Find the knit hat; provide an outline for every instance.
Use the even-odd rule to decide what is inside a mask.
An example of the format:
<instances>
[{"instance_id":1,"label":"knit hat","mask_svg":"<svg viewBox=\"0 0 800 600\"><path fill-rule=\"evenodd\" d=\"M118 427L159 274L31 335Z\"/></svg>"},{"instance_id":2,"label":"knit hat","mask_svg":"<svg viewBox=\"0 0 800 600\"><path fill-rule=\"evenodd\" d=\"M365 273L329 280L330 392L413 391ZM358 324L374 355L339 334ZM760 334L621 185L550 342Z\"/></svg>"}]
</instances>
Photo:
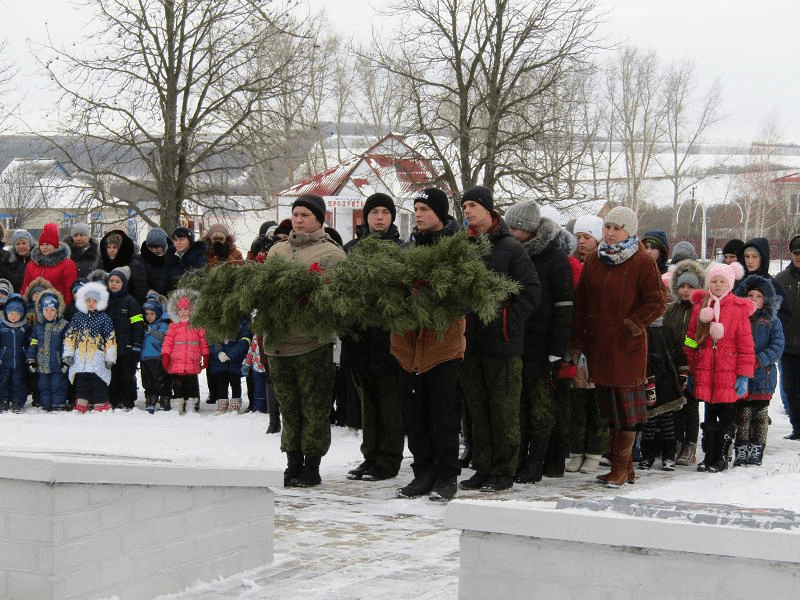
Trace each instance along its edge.
<instances>
[{"instance_id":1,"label":"knit hat","mask_svg":"<svg viewBox=\"0 0 800 600\"><path fill-rule=\"evenodd\" d=\"M230 232L228 228L224 224L220 223L216 223L211 225L208 229L206 233L206 238L210 239L215 235L222 235L226 238L230 237Z\"/></svg>"},{"instance_id":2,"label":"knit hat","mask_svg":"<svg viewBox=\"0 0 800 600\"><path fill-rule=\"evenodd\" d=\"M12 294L9 298L4 308L5 314L8 314L12 312L16 312L21 315L25 315L25 304L23 298L18 294Z\"/></svg>"},{"instance_id":3,"label":"knit hat","mask_svg":"<svg viewBox=\"0 0 800 600\"><path fill-rule=\"evenodd\" d=\"M789 245L789 251L792 252L800 250L800 235L796 235L790 240Z\"/></svg>"},{"instance_id":4,"label":"knit hat","mask_svg":"<svg viewBox=\"0 0 800 600\"><path fill-rule=\"evenodd\" d=\"M691 271L685 271L677 278L676 282L676 286L678 289L683 286L687 284L694 289L700 289L700 282L697 274Z\"/></svg>"},{"instance_id":5,"label":"knit hat","mask_svg":"<svg viewBox=\"0 0 800 600\"><path fill-rule=\"evenodd\" d=\"M164 308L162 304L159 300L156 294L149 294L146 300L142 306L143 311L151 311L155 313L157 321L163 316L163 312Z\"/></svg>"},{"instance_id":6,"label":"knit hat","mask_svg":"<svg viewBox=\"0 0 800 600\"><path fill-rule=\"evenodd\" d=\"M617 206L608 212L603 222L604 224L614 224L619 226L627 232L629 236L637 235L638 229L638 219L635 213L630 208L622 206Z\"/></svg>"},{"instance_id":7,"label":"knit hat","mask_svg":"<svg viewBox=\"0 0 800 600\"><path fill-rule=\"evenodd\" d=\"M739 239L732 239L727 242L723 247L722 252L723 255L728 254L732 254L738 256L744 245L743 241Z\"/></svg>"},{"instance_id":8,"label":"knit hat","mask_svg":"<svg viewBox=\"0 0 800 600\"><path fill-rule=\"evenodd\" d=\"M507 209L504 219L507 225L512 228L528 232L535 233L539 228L541 221L541 213L539 205L534 200L529 200L516 203Z\"/></svg>"},{"instance_id":9,"label":"knit hat","mask_svg":"<svg viewBox=\"0 0 800 600\"><path fill-rule=\"evenodd\" d=\"M561 226L562 218L561 214L556 207L552 204L543 204L541 207L541 218L546 218Z\"/></svg>"},{"instance_id":10,"label":"knit hat","mask_svg":"<svg viewBox=\"0 0 800 600\"><path fill-rule=\"evenodd\" d=\"M168 245L168 238L166 232L160 228L153 228L148 233L146 237L145 244L147 248L156 247L161 247L166 249Z\"/></svg>"},{"instance_id":11,"label":"knit hat","mask_svg":"<svg viewBox=\"0 0 800 600\"><path fill-rule=\"evenodd\" d=\"M295 200L292 205L292 210L299 205L308 209L312 212L319 223L323 224L325 221L326 205L324 199L319 196L311 194L305 194Z\"/></svg>"},{"instance_id":12,"label":"knit hat","mask_svg":"<svg viewBox=\"0 0 800 600\"><path fill-rule=\"evenodd\" d=\"M740 263L733 263L729 265L718 262L713 262L708 268L706 278L706 287L709 288L710 286L711 279L717 276L722 276L726 281L728 285L729 291L732 291L736 280L741 279L744 274L744 270ZM721 298L725 296L724 295L719 297Z\"/></svg>"},{"instance_id":13,"label":"knit hat","mask_svg":"<svg viewBox=\"0 0 800 600\"><path fill-rule=\"evenodd\" d=\"M109 274L109 278L112 276L117 276L122 280L123 288L128 284L130 277L131 272L130 267L126 266L121 266L113 269Z\"/></svg>"},{"instance_id":14,"label":"knit hat","mask_svg":"<svg viewBox=\"0 0 800 600\"><path fill-rule=\"evenodd\" d=\"M661 255L664 260L666 260L668 253L668 241L666 233L661 230L650 230L645 233L641 239L641 241L644 245L648 245L657 248L661 251Z\"/></svg>"},{"instance_id":15,"label":"knit hat","mask_svg":"<svg viewBox=\"0 0 800 600\"><path fill-rule=\"evenodd\" d=\"M85 223L77 223L72 226L70 234L71 236L80 235L87 236L87 237L91 235L91 230L89 225Z\"/></svg>"},{"instance_id":16,"label":"knit hat","mask_svg":"<svg viewBox=\"0 0 800 600\"><path fill-rule=\"evenodd\" d=\"M684 260L690 259L693 260L697 260L697 252L693 245L687 241L679 241L673 248L671 260L672 265Z\"/></svg>"},{"instance_id":17,"label":"knit hat","mask_svg":"<svg viewBox=\"0 0 800 600\"><path fill-rule=\"evenodd\" d=\"M58 230L58 226L54 223L46 223L39 238L39 244L49 244L55 247L59 247L60 243L60 239Z\"/></svg>"},{"instance_id":18,"label":"knit hat","mask_svg":"<svg viewBox=\"0 0 800 600\"><path fill-rule=\"evenodd\" d=\"M188 238L190 242L194 242L194 233L186 227L180 226L174 229L171 237L174 239L178 237Z\"/></svg>"},{"instance_id":19,"label":"knit hat","mask_svg":"<svg viewBox=\"0 0 800 600\"><path fill-rule=\"evenodd\" d=\"M603 234L603 218L593 215L581 215L576 220L573 229L573 234L584 233L591 235L598 243L602 240Z\"/></svg>"},{"instance_id":20,"label":"knit hat","mask_svg":"<svg viewBox=\"0 0 800 600\"><path fill-rule=\"evenodd\" d=\"M467 201L472 201L476 202L485 208L488 212L492 212L494 209L494 204L492 192L486 186L477 185L464 192L461 199L462 206Z\"/></svg>"},{"instance_id":21,"label":"knit hat","mask_svg":"<svg viewBox=\"0 0 800 600\"><path fill-rule=\"evenodd\" d=\"M11 295L14 291L12 283L8 280L0 277L0 294L1 294L7 297Z\"/></svg>"},{"instance_id":22,"label":"knit hat","mask_svg":"<svg viewBox=\"0 0 800 600\"><path fill-rule=\"evenodd\" d=\"M395 221L396 215L396 208L393 199L386 194L380 193L374 193L367 198L364 205L363 211L365 221L370 211L377 207L384 207L390 211L392 223Z\"/></svg>"},{"instance_id":23,"label":"knit hat","mask_svg":"<svg viewBox=\"0 0 800 600\"><path fill-rule=\"evenodd\" d=\"M53 308L58 309L59 305L59 301L57 297L54 293L50 292L45 292L40 295L38 302L39 306L42 311L46 308Z\"/></svg>"},{"instance_id":24,"label":"knit hat","mask_svg":"<svg viewBox=\"0 0 800 600\"><path fill-rule=\"evenodd\" d=\"M34 245L34 240L32 235L27 230L23 229L16 229L12 234L11 239L11 243L12 247L19 239L25 239L31 247Z\"/></svg>"},{"instance_id":25,"label":"knit hat","mask_svg":"<svg viewBox=\"0 0 800 600\"><path fill-rule=\"evenodd\" d=\"M431 208L443 224L447 222L449 211L449 201L445 192L437 188L426 188L418 193L414 198L412 205L419 203L423 203Z\"/></svg>"},{"instance_id":26,"label":"knit hat","mask_svg":"<svg viewBox=\"0 0 800 600\"><path fill-rule=\"evenodd\" d=\"M70 290L72 295L74 296L75 294L87 281L84 279L79 278L72 283Z\"/></svg>"}]
</instances>

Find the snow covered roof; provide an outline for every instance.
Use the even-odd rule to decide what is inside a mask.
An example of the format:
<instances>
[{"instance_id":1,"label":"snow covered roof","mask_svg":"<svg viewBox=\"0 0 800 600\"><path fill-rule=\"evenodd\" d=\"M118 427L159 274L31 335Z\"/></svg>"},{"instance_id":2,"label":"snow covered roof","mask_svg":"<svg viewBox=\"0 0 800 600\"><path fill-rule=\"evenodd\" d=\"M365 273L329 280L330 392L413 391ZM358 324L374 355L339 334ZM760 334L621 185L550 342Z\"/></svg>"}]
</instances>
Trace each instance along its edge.
<instances>
[{"instance_id":1,"label":"snow covered roof","mask_svg":"<svg viewBox=\"0 0 800 600\"><path fill-rule=\"evenodd\" d=\"M376 192L384 192L396 197L406 197L437 180L438 176L430 161L419 154L405 142L403 136L396 134L389 134L361 154L322 172L278 193L278 196L296 197L305 194L315 194L321 196L368 196Z\"/></svg>"}]
</instances>

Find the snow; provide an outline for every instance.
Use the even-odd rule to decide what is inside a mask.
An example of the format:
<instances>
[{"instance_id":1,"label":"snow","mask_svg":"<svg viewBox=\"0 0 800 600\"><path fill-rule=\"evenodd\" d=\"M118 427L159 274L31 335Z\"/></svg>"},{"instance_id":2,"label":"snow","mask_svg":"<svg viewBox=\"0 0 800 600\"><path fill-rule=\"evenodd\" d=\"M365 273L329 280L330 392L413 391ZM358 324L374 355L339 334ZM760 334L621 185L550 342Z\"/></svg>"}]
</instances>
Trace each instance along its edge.
<instances>
[{"instance_id":1,"label":"snow","mask_svg":"<svg viewBox=\"0 0 800 600\"><path fill-rule=\"evenodd\" d=\"M276 488L276 521L275 558L271 564L227 578L210 578L178 593L162 596L161 600L187 600L289 598L323 599L370 598L375 600L412 597L451 598L457 597L459 532L443 528L445 505L424 499L396 499L394 490L411 479L409 451L397 479L384 482L348 482L344 474L360 462L360 432L333 426L331 450L322 462L323 485L308 490ZM105 455L202 465L284 469L284 457L280 450L280 434L265 435L267 416L255 413L213 416L213 406L202 403L200 413L181 416L174 412L146 414L141 397L136 409L95 414L43 413L29 407L22 415L0 414L0 450L41 454ZM800 443L782 439L791 429L776 395L770 409L772 421L763 467L740 467L721 474L698 473L694 467L679 467L675 473L637 471L637 483L614 491L593 484L594 475L568 474L562 479L544 479L540 484L519 486L499 495L459 491L457 498L513 502L592 498L625 497L731 504L743 507L781 508L800 512Z\"/></svg>"}]
</instances>

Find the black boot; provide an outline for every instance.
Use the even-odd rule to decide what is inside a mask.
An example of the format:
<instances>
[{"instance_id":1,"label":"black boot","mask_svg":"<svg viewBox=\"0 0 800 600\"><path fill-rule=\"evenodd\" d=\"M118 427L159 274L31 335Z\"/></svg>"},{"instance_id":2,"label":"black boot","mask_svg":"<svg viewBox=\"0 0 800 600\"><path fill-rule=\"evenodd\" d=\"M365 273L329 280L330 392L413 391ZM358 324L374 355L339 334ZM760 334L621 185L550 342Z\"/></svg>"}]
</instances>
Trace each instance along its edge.
<instances>
[{"instance_id":1,"label":"black boot","mask_svg":"<svg viewBox=\"0 0 800 600\"><path fill-rule=\"evenodd\" d=\"M171 401L169 396L168 395L164 395L159 398L159 402L161 410L166 411L172 410L171 409Z\"/></svg>"},{"instance_id":2,"label":"black boot","mask_svg":"<svg viewBox=\"0 0 800 600\"><path fill-rule=\"evenodd\" d=\"M156 411L157 394L153 392L145 392L145 408L148 413L152 414Z\"/></svg>"},{"instance_id":3,"label":"black boot","mask_svg":"<svg viewBox=\"0 0 800 600\"><path fill-rule=\"evenodd\" d=\"M727 470L729 464L731 460L731 451L733 444L735 433L735 431L725 431L719 430L717 437L718 449L715 462L707 468L711 472L721 472Z\"/></svg>"},{"instance_id":4,"label":"black boot","mask_svg":"<svg viewBox=\"0 0 800 600\"><path fill-rule=\"evenodd\" d=\"M544 470L545 457L548 447L549 439L545 437L535 437L530 441L528 454L517 474L514 480L518 483L536 483L541 481Z\"/></svg>"},{"instance_id":5,"label":"black boot","mask_svg":"<svg viewBox=\"0 0 800 600\"><path fill-rule=\"evenodd\" d=\"M718 430L716 426L704 423L701 425L702 435L701 444L705 454L703 459L697 466L697 471L709 471L711 466L717 462L717 434Z\"/></svg>"},{"instance_id":6,"label":"black boot","mask_svg":"<svg viewBox=\"0 0 800 600\"><path fill-rule=\"evenodd\" d=\"M304 464L299 474L290 480L290 485L294 487L311 487L321 484L321 477L319 471L321 457L318 456L314 457L306 456Z\"/></svg>"},{"instance_id":7,"label":"black boot","mask_svg":"<svg viewBox=\"0 0 800 600\"><path fill-rule=\"evenodd\" d=\"M302 452L296 451L290 451L286 453L287 455L287 467L284 472L284 487L291 487L291 481L300 474L303 468L303 456Z\"/></svg>"},{"instance_id":8,"label":"black boot","mask_svg":"<svg viewBox=\"0 0 800 600\"><path fill-rule=\"evenodd\" d=\"M413 498L424 495L428 495L433 489L436 482L436 474L433 468L429 468L415 471L415 477L409 484L397 490L397 496L405 498Z\"/></svg>"},{"instance_id":9,"label":"black boot","mask_svg":"<svg viewBox=\"0 0 800 600\"><path fill-rule=\"evenodd\" d=\"M662 470L667 471L675 471L676 443L674 439L663 439L661 443Z\"/></svg>"},{"instance_id":10,"label":"black boot","mask_svg":"<svg viewBox=\"0 0 800 600\"><path fill-rule=\"evenodd\" d=\"M650 470L655 462L657 450L656 440L642 437L640 443L640 459L637 466L641 470Z\"/></svg>"}]
</instances>

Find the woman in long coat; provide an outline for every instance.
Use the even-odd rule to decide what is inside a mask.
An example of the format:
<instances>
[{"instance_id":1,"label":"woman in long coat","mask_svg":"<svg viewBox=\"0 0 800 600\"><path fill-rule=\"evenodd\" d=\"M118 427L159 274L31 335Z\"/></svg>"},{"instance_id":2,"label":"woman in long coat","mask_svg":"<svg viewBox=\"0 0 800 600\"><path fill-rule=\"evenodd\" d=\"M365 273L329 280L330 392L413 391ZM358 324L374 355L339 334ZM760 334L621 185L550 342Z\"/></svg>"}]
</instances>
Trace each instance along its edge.
<instances>
[{"instance_id":1,"label":"woman in long coat","mask_svg":"<svg viewBox=\"0 0 800 600\"><path fill-rule=\"evenodd\" d=\"M666 295L656 263L645 251L637 235L638 221L634 212L626 207L616 207L605 216L602 241L595 252L587 256L575 293L574 338L577 352L583 352L587 358L589 372L601 396L604 411L609 419L612 470L606 475L600 475L597 480L612 487L619 487L634 478L632 454L636 426L647 419L647 369L648 347L646 327L665 311Z\"/></svg>"}]
</instances>

